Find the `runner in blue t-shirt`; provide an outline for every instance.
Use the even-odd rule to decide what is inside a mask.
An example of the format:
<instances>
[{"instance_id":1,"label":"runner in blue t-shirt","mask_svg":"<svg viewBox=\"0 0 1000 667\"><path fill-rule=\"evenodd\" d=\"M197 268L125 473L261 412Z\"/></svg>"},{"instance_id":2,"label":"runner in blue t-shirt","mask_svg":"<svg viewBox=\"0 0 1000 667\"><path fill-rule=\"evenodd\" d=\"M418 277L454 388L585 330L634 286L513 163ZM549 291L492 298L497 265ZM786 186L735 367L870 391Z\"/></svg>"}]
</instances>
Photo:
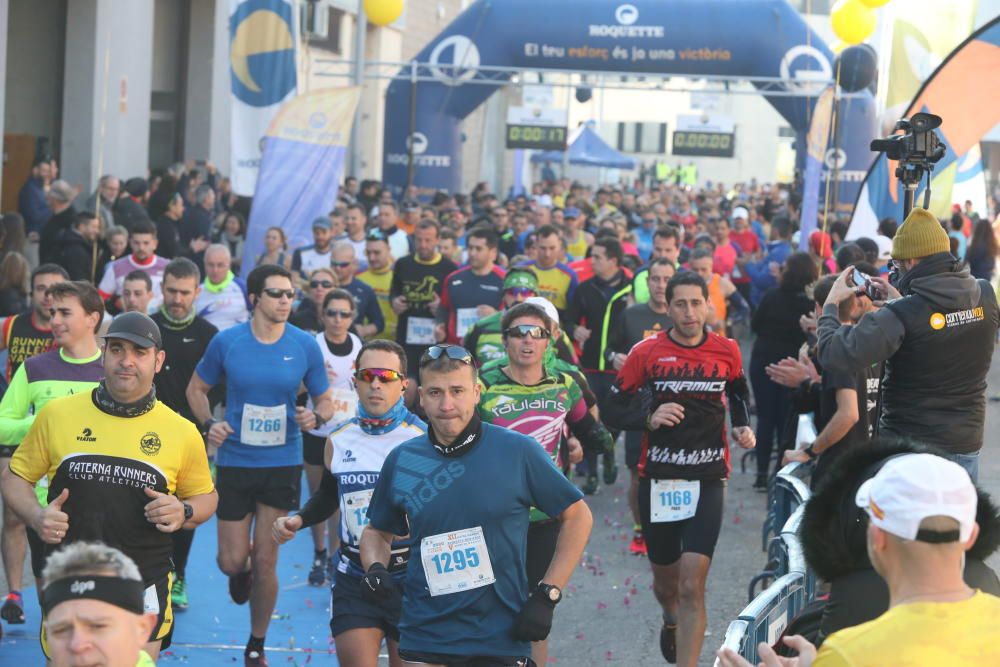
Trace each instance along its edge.
<instances>
[{"instance_id":1,"label":"runner in blue t-shirt","mask_svg":"<svg viewBox=\"0 0 1000 667\"><path fill-rule=\"evenodd\" d=\"M407 664L458 667L503 667L530 664L530 642L545 639L550 631L554 609L581 556L590 533L592 518L579 490L563 476L537 442L525 436L480 421L476 411L480 394L472 354L454 345L434 345L420 359L420 398L430 423L427 434L400 445L387 456L368 509L369 524L361 537L361 560L367 569L362 590L375 600L393 596L394 584L386 569L395 536L410 535L412 560L405 577L399 655ZM524 563L531 505L562 522L556 550L545 576L534 590L529 590Z\"/></svg>"},{"instance_id":2,"label":"runner in blue t-shirt","mask_svg":"<svg viewBox=\"0 0 1000 667\"><path fill-rule=\"evenodd\" d=\"M264 639L277 596L277 545L269 534L275 520L298 507L303 460L301 431L318 428L333 415L334 407L322 354L314 337L287 323L295 293L290 272L277 264L255 267L246 280L254 310L251 321L228 329L212 339L188 386L187 399L209 443L218 446L217 463L219 567L229 576L230 595L238 605L250 600L251 634L245 652L245 666L267 665L264 655ZM226 411L224 420L212 420L208 397L209 389L222 382L226 388ZM303 383L313 401L313 411L296 405L296 394Z\"/></svg>"}]
</instances>

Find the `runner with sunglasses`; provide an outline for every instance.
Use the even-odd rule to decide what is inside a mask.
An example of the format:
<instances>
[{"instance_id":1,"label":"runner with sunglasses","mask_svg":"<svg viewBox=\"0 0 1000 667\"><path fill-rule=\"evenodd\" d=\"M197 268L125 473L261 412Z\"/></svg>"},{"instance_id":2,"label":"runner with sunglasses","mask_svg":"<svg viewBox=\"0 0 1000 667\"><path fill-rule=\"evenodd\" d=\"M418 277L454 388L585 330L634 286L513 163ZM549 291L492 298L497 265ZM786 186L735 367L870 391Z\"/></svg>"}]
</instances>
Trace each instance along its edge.
<instances>
[{"instance_id":1,"label":"runner with sunglasses","mask_svg":"<svg viewBox=\"0 0 1000 667\"><path fill-rule=\"evenodd\" d=\"M219 489L218 528L218 564L229 577L230 595L238 605L250 601L251 633L245 652L245 666L267 666L264 654L265 636L277 597L277 546L269 536L273 521L298 507L303 460L301 431L319 428L333 416L334 404L321 350L312 336L287 323L295 293L290 272L279 265L261 265L248 274L247 285L254 308L251 320L215 335L197 367L186 392L189 404L210 444L220 447L217 456L217 485ZM207 392L222 382L226 388L226 410L224 420L212 419ZM295 403L300 384L304 384L316 407L312 411Z\"/></svg>"},{"instance_id":2,"label":"runner with sunglasses","mask_svg":"<svg viewBox=\"0 0 1000 667\"><path fill-rule=\"evenodd\" d=\"M362 341L349 331L355 319L356 310L354 298L343 289L336 288L327 291L321 306L320 315L324 329L315 336L323 357L325 368L331 387L334 409L333 415L325 424L303 433L303 454L307 483L311 494L315 494L321 482L324 468L324 452L327 438L333 429L356 415L357 398L353 380L356 359L362 347ZM326 525L322 523L314 524L311 530L315 552L308 578L309 585L320 586L332 581L335 566L334 557L338 543L335 516ZM328 529L329 552L325 540L324 529ZM305 404L308 410L315 408L311 399Z\"/></svg>"},{"instance_id":3,"label":"runner with sunglasses","mask_svg":"<svg viewBox=\"0 0 1000 667\"><path fill-rule=\"evenodd\" d=\"M465 333L464 345L473 355L479 366L502 358L505 354L502 336L501 319L505 310L538 294L538 281L533 270L528 268L513 267L506 274L503 281L503 291L500 304L501 310L493 313L475 322Z\"/></svg>"},{"instance_id":4,"label":"runner with sunglasses","mask_svg":"<svg viewBox=\"0 0 1000 667\"><path fill-rule=\"evenodd\" d=\"M336 567L331 602L331 632L335 639L338 662L345 667L366 667L377 664L381 641L386 638L392 667L399 667L398 646L401 599L398 593L384 600L367 598L363 593L362 582L365 572L361 565L359 546L361 531L367 523L367 506L387 455L400 444L425 433L426 425L405 408L402 398L406 382L406 353L396 342L376 340L365 343L357 357L357 369L354 374L358 400L357 415L334 429L325 445L322 482L297 515L277 518L273 526L273 537L280 545L289 541L298 530L323 523L340 510L340 547L335 557ZM393 543L391 559L386 565L389 577L400 583L406 571L409 549L407 540Z\"/></svg>"},{"instance_id":5,"label":"runner with sunglasses","mask_svg":"<svg viewBox=\"0 0 1000 667\"><path fill-rule=\"evenodd\" d=\"M372 598L390 599L397 587L387 572L397 536L408 535L411 542L411 563L404 578L404 601L400 622L400 656L406 664L457 667L507 667L531 665L530 643L548 637L556 604L582 554L592 526L592 517L580 492L560 473L536 440L482 421L477 413L480 391L473 357L466 349L451 345L433 345L420 357L420 401L430 420L427 434L402 443L387 456L368 508L368 521L361 540L361 558L366 570L362 589ZM555 554L537 587L528 586L525 557L530 507L535 506L561 523Z\"/></svg>"},{"instance_id":6,"label":"runner with sunglasses","mask_svg":"<svg viewBox=\"0 0 1000 667\"><path fill-rule=\"evenodd\" d=\"M581 443L600 452L610 445L611 435L590 413L579 386L570 374L549 369L545 364L552 326L551 318L540 305L528 302L516 305L503 314L503 335L508 362L483 371L480 377L481 391L479 414L482 420L527 435L542 445L555 465L562 470L582 459ZM535 587L542 579L552 559L559 532L559 522L532 507L527 542L527 575L529 588ZM539 666L547 663L547 640L533 644L532 657ZM567 426L579 440L568 441L564 436Z\"/></svg>"}]
</instances>

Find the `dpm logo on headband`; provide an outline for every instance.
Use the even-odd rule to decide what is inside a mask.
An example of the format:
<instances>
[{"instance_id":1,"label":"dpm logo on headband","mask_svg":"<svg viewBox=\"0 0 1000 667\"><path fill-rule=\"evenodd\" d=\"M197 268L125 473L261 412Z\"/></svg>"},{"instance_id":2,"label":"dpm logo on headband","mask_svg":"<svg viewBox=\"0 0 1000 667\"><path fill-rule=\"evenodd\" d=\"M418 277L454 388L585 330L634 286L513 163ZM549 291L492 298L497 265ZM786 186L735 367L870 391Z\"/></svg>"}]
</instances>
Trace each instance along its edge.
<instances>
[{"instance_id":1,"label":"dpm logo on headband","mask_svg":"<svg viewBox=\"0 0 1000 667\"><path fill-rule=\"evenodd\" d=\"M95 582L92 580L81 581L77 580L72 583L70 587L70 592L76 595L82 595L89 591L95 590L96 586Z\"/></svg>"}]
</instances>

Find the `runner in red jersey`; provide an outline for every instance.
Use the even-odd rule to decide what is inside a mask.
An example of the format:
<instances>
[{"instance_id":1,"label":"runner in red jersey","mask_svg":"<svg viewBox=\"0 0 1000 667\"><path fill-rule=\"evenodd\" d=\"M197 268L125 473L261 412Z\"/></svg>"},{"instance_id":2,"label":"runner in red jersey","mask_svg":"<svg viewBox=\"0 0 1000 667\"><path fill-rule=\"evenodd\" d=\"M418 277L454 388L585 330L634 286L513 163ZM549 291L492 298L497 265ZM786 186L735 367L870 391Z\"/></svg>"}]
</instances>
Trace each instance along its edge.
<instances>
[{"instance_id":1,"label":"runner in red jersey","mask_svg":"<svg viewBox=\"0 0 1000 667\"><path fill-rule=\"evenodd\" d=\"M654 580L654 593L664 612L660 637L661 651L668 662L691 667L697 665L707 622L704 599L708 571L721 526L725 487L730 469L725 419L726 405L730 407L733 439L744 449L756 445L748 410L749 392L737 343L704 329L708 314L708 289L703 279L693 272L680 272L668 282L666 296L673 327L633 346L600 413L610 428L645 431L639 465L639 511Z\"/></svg>"}]
</instances>

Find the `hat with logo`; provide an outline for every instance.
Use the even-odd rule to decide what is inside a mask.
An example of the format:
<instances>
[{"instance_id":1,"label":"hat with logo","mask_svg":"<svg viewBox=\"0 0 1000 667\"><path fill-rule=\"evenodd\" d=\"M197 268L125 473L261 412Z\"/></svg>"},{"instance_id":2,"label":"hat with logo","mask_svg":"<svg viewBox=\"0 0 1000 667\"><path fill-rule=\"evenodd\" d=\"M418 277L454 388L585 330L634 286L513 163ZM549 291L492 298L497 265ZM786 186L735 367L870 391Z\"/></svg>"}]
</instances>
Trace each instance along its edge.
<instances>
[{"instance_id":1,"label":"hat with logo","mask_svg":"<svg viewBox=\"0 0 1000 667\"><path fill-rule=\"evenodd\" d=\"M935 543L960 541L964 543L971 537L976 518L978 494L966 470L956 463L935 455L924 453L917 453L899 456L888 460L876 475L862 484L856 493L856 505L865 510L874 525L885 531L904 539ZM942 532L919 529L923 519L936 516L950 517L958 522L959 530Z\"/></svg>"},{"instance_id":2,"label":"hat with logo","mask_svg":"<svg viewBox=\"0 0 1000 667\"><path fill-rule=\"evenodd\" d=\"M328 230L332 229L332 223L328 216L319 216L313 220L312 225L312 229L320 228Z\"/></svg>"},{"instance_id":3,"label":"hat with logo","mask_svg":"<svg viewBox=\"0 0 1000 667\"><path fill-rule=\"evenodd\" d=\"M162 348L162 341L159 328L151 318L140 312L133 311L119 315L113 320L104 336L105 339L120 339L129 341L142 348L147 348L151 347Z\"/></svg>"},{"instance_id":4,"label":"hat with logo","mask_svg":"<svg viewBox=\"0 0 1000 667\"><path fill-rule=\"evenodd\" d=\"M504 290L515 288L526 288L534 290L538 290L538 283L537 276L530 268L513 268L506 274L503 285Z\"/></svg>"},{"instance_id":5,"label":"hat with logo","mask_svg":"<svg viewBox=\"0 0 1000 667\"><path fill-rule=\"evenodd\" d=\"M936 217L924 208L914 207L894 236L891 255L893 260L903 260L921 258L943 252L950 252L950 243L948 235Z\"/></svg>"},{"instance_id":6,"label":"hat with logo","mask_svg":"<svg viewBox=\"0 0 1000 667\"><path fill-rule=\"evenodd\" d=\"M538 296L526 298L525 303L529 303L541 308L554 323L559 323L559 313L555 306L546 298Z\"/></svg>"},{"instance_id":7,"label":"hat with logo","mask_svg":"<svg viewBox=\"0 0 1000 667\"><path fill-rule=\"evenodd\" d=\"M733 209L731 216L732 220L740 219L749 220L749 212L744 206L738 206Z\"/></svg>"}]
</instances>

